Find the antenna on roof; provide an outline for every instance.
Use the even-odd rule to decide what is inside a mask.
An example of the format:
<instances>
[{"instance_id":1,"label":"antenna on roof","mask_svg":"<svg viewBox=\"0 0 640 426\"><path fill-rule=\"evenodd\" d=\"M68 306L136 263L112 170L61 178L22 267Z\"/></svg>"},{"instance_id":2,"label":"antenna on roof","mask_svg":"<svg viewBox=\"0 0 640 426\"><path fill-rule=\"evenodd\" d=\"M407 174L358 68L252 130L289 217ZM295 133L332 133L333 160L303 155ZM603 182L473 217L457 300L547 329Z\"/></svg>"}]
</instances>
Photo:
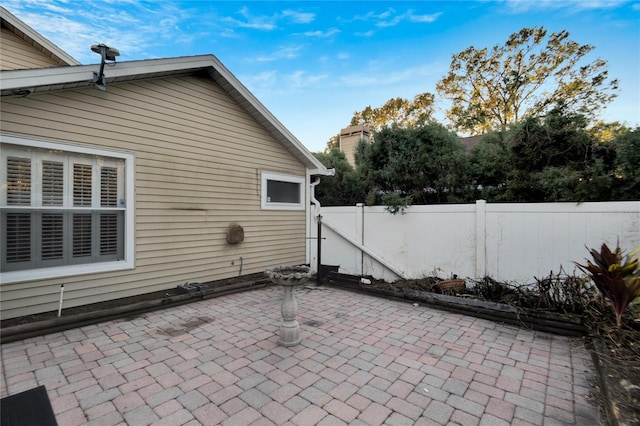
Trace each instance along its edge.
<instances>
[{"instance_id":1,"label":"antenna on roof","mask_svg":"<svg viewBox=\"0 0 640 426\"><path fill-rule=\"evenodd\" d=\"M106 89L106 84L105 80L104 71L105 61L113 61L115 64L116 58L120 54L118 50L114 48L109 47L104 44L91 45L91 50L101 56L101 63L99 73L94 72L92 82L94 83L95 87L103 91L107 90Z\"/></svg>"}]
</instances>

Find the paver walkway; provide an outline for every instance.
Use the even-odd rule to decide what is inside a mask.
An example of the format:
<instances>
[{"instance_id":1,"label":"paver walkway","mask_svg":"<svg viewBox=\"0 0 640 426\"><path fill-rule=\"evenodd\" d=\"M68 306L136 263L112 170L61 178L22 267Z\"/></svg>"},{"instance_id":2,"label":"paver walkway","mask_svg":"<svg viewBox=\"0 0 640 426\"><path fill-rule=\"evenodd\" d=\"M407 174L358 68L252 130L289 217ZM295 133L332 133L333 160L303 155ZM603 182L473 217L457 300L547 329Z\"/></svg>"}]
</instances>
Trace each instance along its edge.
<instances>
[{"instance_id":1,"label":"paver walkway","mask_svg":"<svg viewBox=\"0 0 640 426\"><path fill-rule=\"evenodd\" d=\"M137 318L117 320L2 345L4 396L45 384L60 426L87 424L111 425L250 425L380 425L523 425L598 424L598 412L587 398L592 371L589 354L578 341L419 306L323 287L309 286L296 290L303 343L290 349L277 345L282 291L277 287L235 294L145 314Z\"/></svg>"}]
</instances>

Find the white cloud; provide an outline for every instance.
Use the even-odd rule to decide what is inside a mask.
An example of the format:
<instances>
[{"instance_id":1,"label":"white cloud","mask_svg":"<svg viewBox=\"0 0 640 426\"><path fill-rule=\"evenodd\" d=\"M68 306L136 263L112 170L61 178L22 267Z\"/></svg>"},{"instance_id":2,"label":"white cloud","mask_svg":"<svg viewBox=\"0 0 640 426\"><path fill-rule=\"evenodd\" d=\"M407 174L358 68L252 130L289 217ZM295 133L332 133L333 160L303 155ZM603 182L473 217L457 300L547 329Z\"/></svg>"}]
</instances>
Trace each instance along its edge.
<instances>
[{"instance_id":1,"label":"white cloud","mask_svg":"<svg viewBox=\"0 0 640 426\"><path fill-rule=\"evenodd\" d=\"M376 27L382 28L395 26L404 21L415 23L431 23L437 20L441 13L427 14L417 14L411 9L403 13L399 14L392 7L383 12L379 13L371 11L363 15L356 16L353 20L372 21Z\"/></svg>"},{"instance_id":2,"label":"white cloud","mask_svg":"<svg viewBox=\"0 0 640 426\"><path fill-rule=\"evenodd\" d=\"M315 86L319 83L327 79L327 75L321 74L311 74L306 72L302 70L298 70L286 76L285 79L291 89L299 89L311 87Z\"/></svg>"},{"instance_id":3,"label":"white cloud","mask_svg":"<svg viewBox=\"0 0 640 426\"><path fill-rule=\"evenodd\" d=\"M257 74L253 74L243 77L242 81L249 86L256 86L273 87L277 83L278 79L277 73L274 69L270 71L265 71Z\"/></svg>"},{"instance_id":4,"label":"white cloud","mask_svg":"<svg viewBox=\"0 0 640 426\"><path fill-rule=\"evenodd\" d=\"M251 14L249 8L245 6L238 11L238 14L242 16L245 19L238 19L230 16L222 18L224 21L232 24L237 27L268 31L274 30L278 28L278 21L285 19L287 19L296 24L306 24L314 21L316 17L315 13L300 12L291 10L287 10L271 15L265 15L255 16Z\"/></svg>"},{"instance_id":5,"label":"white cloud","mask_svg":"<svg viewBox=\"0 0 640 426\"><path fill-rule=\"evenodd\" d=\"M413 13L409 14L408 17L409 21L413 22L422 23L431 23L436 21L442 14L440 11L439 13L429 14L418 15L414 15Z\"/></svg>"},{"instance_id":6,"label":"white cloud","mask_svg":"<svg viewBox=\"0 0 640 426\"><path fill-rule=\"evenodd\" d=\"M358 32L354 33L355 36L364 37L370 37L374 35L375 33L375 31L373 30L368 30L370 31L362 32Z\"/></svg>"},{"instance_id":7,"label":"white cloud","mask_svg":"<svg viewBox=\"0 0 640 426\"><path fill-rule=\"evenodd\" d=\"M435 22L441 13L430 14L426 14L418 15L414 14L413 10L409 10L402 14L394 16L392 19L384 21L382 20L376 23L376 26L381 27L388 27L397 25L401 22L406 21L416 23L430 23Z\"/></svg>"},{"instance_id":8,"label":"white cloud","mask_svg":"<svg viewBox=\"0 0 640 426\"><path fill-rule=\"evenodd\" d=\"M301 34L305 36L307 37L320 38L328 38L333 36L341 32L338 28L332 28L325 31L320 30L312 31L308 31Z\"/></svg>"},{"instance_id":9,"label":"white cloud","mask_svg":"<svg viewBox=\"0 0 640 426\"><path fill-rule=\"evenodd\" d=\"M91 44L95 44L100 42L109 43L105 40L98 40L95 36L95 30L93 26L71 20L63 16L46 16L41 14L25 13L21 13L18 17L28 25L43 35L63 50L81 62L89 61L94 62L95 54L90 51Z\"/></svg>"},{"instance_id":10,"label":"white cloud","mask_svg":"<svg viewBox=\"0 0 640 426\"><path fill-rule=\"evenodd\" d=\"M241 80L253 93L260 97L268 97L270 98L298 92L302 90L318 88L323 87L329 76L325 74L313 74L303 70L297 70L290 73L282 74L274 70L261 72L263 73L238 76Z\"/></svg>"},{"instance_id":11,"label":"white cloud","mask_svg":"<svg viewBox=\"0 0 640 426\"><path fill-rule=\"evenodd\" d=\"M244 7L237 12L245 19L244 21L230 17L226 17L222 19L225 21L231 23L239 27L270 31L275 29L277 27L275 23L276 18L272 16L252 16L249 11L248 7Z\"/></svg>"},{"instance_id":12,"label":"white cloud","mask_svg":"<svg viewBox=\"0 0 640 426\"><path fill-rule=\"evenodd\" d=\"M121 54L120 60L130 60L155 56L148 53L155 47L166 45L169 40L174 45L186 45L202 35L202 31L189 28L188 21L192 18L189 8L179 9L172 3L160 2L151 4L130 0L111 1L107 0L61 1L49 0L6 0L3 5L27 24L82 63L97 63L99 58L89 49L92 44L103 43L118 49Z\"/></svg>"},{"instance_id":13,"label":"white cloud","mask_svg":"<svg viewBox=\"0 0 640 426\"><path fill-rule=\"evenodd\" d=\"M379 22L388 20L391 16L395 15L395 9L390 8L385 11L379 13L372 11L370 11L363 15L354 16L354 20L368 21L372 21Z\"/></svg>"},{"instance_id":14,"label":"white cloud","mask_svg":"<svg viewBox=\"0 0 640 426\"><path fill-rule=\"evenodd\" d=\"M218 34L220 37L227 38L238 38L240 37L233 29L229 28L225 28Z\"/></svg>"},{"instance_id":15,"label":"white cloud","mask_svg":"<svg viewBox=\"0 0 640 426\"><path fill-rule=\"evenodd\" d=\"M551 0L506 0L505 2L509 11L513 13L525 13L538 10L565 10L571 12L577 12L587 10L607 9L616 8L628 2L627 0L575 0L571 1Z\"/></svg>"},{"instance_id":16,"label":"white cloud","mask_svg":"<svg viewBox=\"0 0 640 426\"><path fill-rule=\"evenodd\" d=\"M254 61L259 62L268 62L277 60L282 59L293 59L299 56L299 53L302 47L300 46L286 46L282 47L270 54L261 56L255 58Z\"/></svg>"},{"instance_id":17,"label":"white cloud","mask_svg":"<svg viewBox=\"0 0 640 426\"><path fill-rule=\"evenodd\" d=\"M358 87L371 85L375 84L379 81L378 77L367 74L347 74L349 75L344 75L340 77L340 81L346 86L351 87Z\"/></svg>"},{"instance_id":18,"label":"white cloud","mask_svg":"<svg viewBox=\"0 0 640 426\"><path fill-rule=\"evenodd\" d=\"M415 67L404 68L396 71L383 69L378 63L373 63L363 72L355 73L344 75L339 79L345 86L354 87L368 86L373 85L378 86L395 85L401 83L414 83L426 79L431 79L435 75L439 75L442 71L442 66L435 64L426 64Z\"/></svg>"},{"instance_id":19,"label":"white cloud","mask_svg":"<svg viewBox=\"0 0 640 426\"><path fill-rule=\"evenodd\" d=\"M26 0L17 2L8 1L4 1L2 6L13 12L23 7L26 8L40 8L49 11L57 13L68 13L72 12L72 9L63 6L58 3L67 3L65 2L54 1L48 0Z\"/></svg>"},{"instance_id":20,"label":"white cloud","mask_svg":"<svg viewBox=\"0 0 640 426\"><path fill-rule=\"evenodd\" d=\"M282 11L282 16L290 18L294 23L298 23L302 24L309 23L314 21L316 16L314 13L309 13L299 12L288 10Z\"/></svg>"}]
</instances>

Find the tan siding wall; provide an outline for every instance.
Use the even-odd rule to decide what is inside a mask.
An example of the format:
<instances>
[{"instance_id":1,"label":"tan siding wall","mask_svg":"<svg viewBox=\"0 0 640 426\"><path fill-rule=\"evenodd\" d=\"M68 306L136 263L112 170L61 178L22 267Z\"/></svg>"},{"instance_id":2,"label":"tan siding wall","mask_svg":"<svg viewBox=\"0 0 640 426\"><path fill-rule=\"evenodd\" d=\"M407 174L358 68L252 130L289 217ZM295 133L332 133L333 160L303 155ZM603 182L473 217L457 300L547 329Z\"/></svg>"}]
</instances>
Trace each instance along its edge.
<instances>
[{"instance_id":1,"label":"tan siding wall","mask_svg":"<svg viewBox=\"0 0 640 426\"><path fill-rule=\"evenodd\" d=\"M26 69L51 67L60 66L54 60L28 44L6 28L2 27L0 33L0 70Z\"/></svg>"},{"instance_id":2,"label":"tan siding wall","mask_svg":"<svg viewBox=\"0 0 640 426\"><path fill-rule=\"evenodd\" d=\"M262 211L260 205L260 172L265 170L305 177L306 168L210 80L193 77L181 77L108 86L106 92L89 89L3 100L2 131L15 134L134 152L136 164L136 270L1 285L3 318L56 309L60 284L65 284L65 307L73 306L171 288L188 281L202 282L238 276L241 256L243 260L242 274L259 273L273 265L305 263L305 211ZM241 224L245 231L245 241L238 245L226 244L226 230L232 224Z\"/></svg>"}]
</instances>

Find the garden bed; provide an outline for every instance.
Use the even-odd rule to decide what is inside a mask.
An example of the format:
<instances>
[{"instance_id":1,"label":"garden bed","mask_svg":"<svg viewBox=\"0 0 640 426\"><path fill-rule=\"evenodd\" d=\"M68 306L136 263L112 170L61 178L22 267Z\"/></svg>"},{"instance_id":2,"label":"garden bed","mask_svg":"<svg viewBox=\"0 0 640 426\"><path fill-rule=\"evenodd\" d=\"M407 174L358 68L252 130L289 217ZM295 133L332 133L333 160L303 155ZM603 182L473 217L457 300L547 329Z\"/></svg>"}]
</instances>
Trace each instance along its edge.
<instances>
[{"instance_id":1,"label":"garden bed","mask_svg":"<svg viewBox=\"0 0 640 426\"><path fill-rule=\"evenodd\" d=\"M384 297L418 303L458 313L543 331L570 336L582 336L587 334L587 330L579 316L557 313L552 311L524 308L494 301L482 300L471 297L465 297L464 293L459 295L443 294L442 290L434 291L438 286L438 279L403 281L392 284L368 279L372 284L362 284L360 278L331 272L326 283L331 285L353 291L378 295Z\"/></svg>"}]
</instances>

